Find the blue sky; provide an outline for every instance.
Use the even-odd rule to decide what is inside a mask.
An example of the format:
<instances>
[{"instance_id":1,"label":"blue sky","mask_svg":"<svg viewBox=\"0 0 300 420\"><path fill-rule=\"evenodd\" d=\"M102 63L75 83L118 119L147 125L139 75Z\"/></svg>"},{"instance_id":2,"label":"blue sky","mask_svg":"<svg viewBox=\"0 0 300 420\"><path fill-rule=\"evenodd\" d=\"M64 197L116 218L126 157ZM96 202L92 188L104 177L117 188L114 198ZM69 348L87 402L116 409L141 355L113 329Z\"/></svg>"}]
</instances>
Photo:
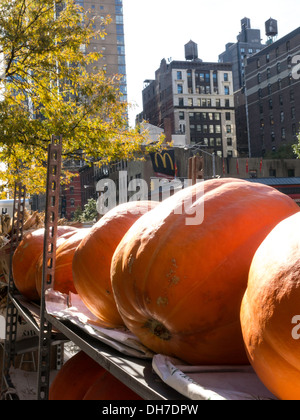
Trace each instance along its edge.
<instances>
[{"instance_id":1,"label":"blue sky","mask_svg":"<svg viewBox=\"0 0 300 420\"><path fill-rule=\"evenodd\" d=\"M266 40L264 22L271 17L278 20L279 38L299 27L300 0L275 0L271 1L253 0L246 2L239 0L143 0L123 0L124 13L125 38L128 93L128 101L136 105L134 109L130 111L130 122L133 126L134 116L142 110L142 92L144 80L155 78L155 70L159 68L162 58L177 60L184 60L184 45L191 39L198 44L199 57L204 61L217 62L219 54L225 50L225 43L234 42L241 28L240 22L242 18L246 17L250 18L252 28L261 30L262 41Z\"/></svg>"}]
</instances>

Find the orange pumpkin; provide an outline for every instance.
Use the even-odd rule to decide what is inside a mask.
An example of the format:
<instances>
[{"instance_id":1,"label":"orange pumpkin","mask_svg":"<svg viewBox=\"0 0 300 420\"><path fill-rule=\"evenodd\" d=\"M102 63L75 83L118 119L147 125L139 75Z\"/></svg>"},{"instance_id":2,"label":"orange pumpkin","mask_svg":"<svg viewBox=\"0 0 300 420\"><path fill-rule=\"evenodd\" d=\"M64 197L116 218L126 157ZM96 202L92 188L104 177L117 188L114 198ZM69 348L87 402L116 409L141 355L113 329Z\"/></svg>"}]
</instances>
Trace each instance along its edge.
<instances>
[{"instance_id":1,"label":"orange pumpkin","mask_svg":"<svg viewBox=\"0 0 300 420\"><path fill-rule=\"evenodd\" d=\"M74 285L73 278L72 267L73 257L77 247L90 231L90 228L82 228L68 238L62 241L61 242L61 238L58 242L56 252L56 260L54 280L53 289L60 292L65 294L69 294L69 292L76 294L77 292ZM36 286L39 296L41 296L41 291L43 267L43 255L41 255L37 264L36 271Z\"/></svg>"},{"instance_id":2,"label":"orange pumpkin","mask_svg":"<svg viewBox=\"0 0 300 420\"><path fill-rule=\"evenodd\" d=\"M241 307L241 321L243 336L249 359L257 374L268 389L279 398L285 400L300 400L300 354L299 350L300 326L300 213L297 213L278 224L259 247L253 259L249 275L248 286Z\"/></svg>"},{"instance_id":3,"label":"orange pumpkin","mask_svg":"<svg viewBox=\"0 0 300 420\"><path fill-rule=\"evenodd\" d=\"M36 265L40 257L43 253L44 241L44 235L45 229L43 228L27 233L14 252L12 264L12 272L15 285L21 294L30 300L34 301L39 300L39 295L36 288L36 282L35 278L36 272ZM76 228L68 226L58 226L57 231L58 238L63 236L66 238L73 233L78 232Z\"/></svg>"},{"instance_id":4,"label":"orange pumpkin","mask_svg":"<svg viewBox=\"0 0 300 420\"><path fill-rule=\"evenodd\" d=\"M82 240L75 253L73 260L73 274L74 284L78 294L89 310L98 318L99 322L103 327L114 328L124 325L116 307L112 291L110 277L110 266L112 257L117 246L126 232L139 217L157 204L152 202L143 201L141 202L131 202L120 205L111 210L96 223L92 228L88 236Z\"/></svg>"},{"instance_id":5,"label":"orange pumpkin","mask_svg":"<svg viewBox=\"0 0 300 420\"><path fill-rule=\"evenodd\" d=\"M82 400L87 391L98 378L104 375L105 371L101 366L84 352L80 351L74 356L69 359L62 367L55 377L50 387L49 394L49 400Z\"/></svg>"},{"instance_id":6,"label":"orange pumpkin","mask_svg":"<svg viewBox=\"0 0 300 420\"><path fill-rule=\"evenodd\" d=\"M123 238L112 259L111 271L112 287L119 312L125 324L140 340L143 344L155 352L177 357L191 364L242 364L247 362L240 325L240 305L247 286L248 271L255 251L266 236L279 221L300 210L292 199L270 187L237 179L216 179L206 181L176 193L137 221ZM190 219L193 213L198 217L193 226ZM204 218L201 224L201 209L204 205Z\"/></svg>"},{"instance_id":7,"label":"orange pumpkin","mask_svg":"<svg viewBox=\"0 0 300 420\"><path fill-rule=\"evenodd\" d=\"M105 401L114 400L120 400L118 401L127 400L141 400L143 399L106 370L103 375L100 376L88 390L82 400L107 400Z\"/></svg>"}]
</instances>

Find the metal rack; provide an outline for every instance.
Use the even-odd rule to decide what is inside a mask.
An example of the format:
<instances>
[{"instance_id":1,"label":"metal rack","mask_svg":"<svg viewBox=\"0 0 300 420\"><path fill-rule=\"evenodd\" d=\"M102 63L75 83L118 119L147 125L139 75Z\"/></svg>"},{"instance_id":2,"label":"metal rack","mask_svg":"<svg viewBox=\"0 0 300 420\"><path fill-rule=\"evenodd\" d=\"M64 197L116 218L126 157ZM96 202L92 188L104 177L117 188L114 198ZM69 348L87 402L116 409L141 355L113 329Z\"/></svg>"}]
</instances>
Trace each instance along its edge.
<instances>
[{"instance_id":1,"label":"metal rack","mask_svg":"<svg viewBox=\"0 0 300 420\"><path fill-rule=\"evenodd\" d=\"M7 290L6 326L5 329L5 341L3 351L3 361L2 374L1 389L6 391L11 388L13 388L13 384L11 382L9 374L9 370L14 360L14 358L17 353L16 339L17 335L17 329L18 311L15 305L12 297L16 289L13 281L12 272L12 261L13 253L22 239L23 235L23 229L25 205L26 193L26 188L21 183L17 183L15 187L14 198L12 231L11 236L10 253L9 276ZM19 399L15 393L11 394L11 399Z\"/></svg>"},{"instance_id":2,"label":"metal rack","mask_svg":"<svg viewBox=\"0 0 300 420\"><path fill-rule=\"evenodd\" d=\"M61 321L47 313L46 306L46 297L47 289L52 287L54 277L59 197L62 145L61 137L53 137L48 149L47 185L43 272L43 281L40 307L29 302L16 291L11 273L12 264L10 268L10 279L8 287L7 320L4 361L4 367L2 377L2 390L13 386L9 377L9 369L18 350L16 346L16 318L19 314L36 330L37 338L29 345L38 347L37 400L47 400L49 396L50 362L50 349L52 345L61 345L67 341L71 341L98 363L145 400L184 400L185 398L164 384L152 370L152 361L126 356L96 339L69 321ZM16 235L12 244L11 255L11 262L13 251L21 239L24 213L25 188L17 187L15 194L15 199L18 217L16 223ZM12 399L18 399L17 394L12 394Z\"/></svg>"}]
</instances>

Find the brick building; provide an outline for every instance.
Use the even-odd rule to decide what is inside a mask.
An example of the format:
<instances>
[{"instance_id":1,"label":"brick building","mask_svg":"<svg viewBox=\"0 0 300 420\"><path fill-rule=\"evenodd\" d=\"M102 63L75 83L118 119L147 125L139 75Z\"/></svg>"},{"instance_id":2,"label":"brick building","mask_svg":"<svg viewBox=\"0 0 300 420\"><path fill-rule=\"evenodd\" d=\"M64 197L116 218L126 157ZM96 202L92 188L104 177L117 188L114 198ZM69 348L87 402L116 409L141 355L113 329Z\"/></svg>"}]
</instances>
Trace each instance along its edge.
<instances>
[{"instance_id":1,"label":"brick building","mask_svg":"<svg viewBox=\"0 0 300 420\"><path fill-rule=\"evenodd\" d=\"M235 92L244 86L244 82L246 58L251 56L256 53L261 51L265 46L261 41L261 33L259 29L252 29L250 19L245 17L245 18L241 20L241 31L237 37L237 43L230 43L226 44L225 51L219 55L219 62L226 63L232 63L233 78L234 92Z\"/></svg>"},{"instance_id":2,"label":"brick building","mask_svg":"<svg viewBox=\"0 0 300 420\"><path fill-rule=\"evenodd\" d=\"M258 53L248 59L245 75L246 81L250 136L250 155L254 157L257 156L264 156L269 152L277 152L284 148L286 148L297 141L297 134L299 133L300 111L300 79L298 74L296 74L294 66L298 56L300 57L300 27L289 34L268 46Z\"/></svg>"}]
</instances>

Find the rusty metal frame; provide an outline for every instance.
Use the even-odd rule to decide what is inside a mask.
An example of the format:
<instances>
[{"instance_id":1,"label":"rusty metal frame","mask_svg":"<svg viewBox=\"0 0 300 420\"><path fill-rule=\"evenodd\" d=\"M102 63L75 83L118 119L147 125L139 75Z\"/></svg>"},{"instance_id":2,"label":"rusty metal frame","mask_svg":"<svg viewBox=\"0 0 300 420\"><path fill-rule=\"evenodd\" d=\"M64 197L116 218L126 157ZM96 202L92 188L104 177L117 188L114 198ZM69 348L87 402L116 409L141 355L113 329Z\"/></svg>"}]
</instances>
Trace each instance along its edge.
<instances>
[{"instance_id":1,"label":"rusty metal frame","mask_svg":"<svg viewBox=\"0 0 300 420\"><path fill-rule=\"evenodd\" d=\"M13 279L12 268L13 255L15 250L23 238L23 229L25 212L26 198L26 187L20 183L16 183L15 185L13 211L13 218L10 245L10 254L9 275L7 299L6 318L5 335L5 339L3 359L2 377L1 384L1 391L2 397L13 399L19 399L15 393L10 394L9 389L13 389L13 385L10 380L9 374L9 370L14 361L15 356L18 316L18 311L13 302L11 297L16 290Z\"/></svg>"},{"instance_id":2,"label":"rusty metal frame","mask_svg":"<svg viewBox=\"0 0 300 420\"><path fill-rule=\"evenodd\" d=\"M47 289L51 288L54 282L54 277L56 258L57 225L59 210L60 182L62 155L62 136L52 136L52 140L48 147L47 179L46 200L45 225L44 247L43 256L43 275L41 299L40 314L39 358L38 363L38 381L37 396L38 400L48 400L49 394L50 364L51 337L52 325L45 317L46 309L46 293Z\"/></svg>"}]
</instances>

